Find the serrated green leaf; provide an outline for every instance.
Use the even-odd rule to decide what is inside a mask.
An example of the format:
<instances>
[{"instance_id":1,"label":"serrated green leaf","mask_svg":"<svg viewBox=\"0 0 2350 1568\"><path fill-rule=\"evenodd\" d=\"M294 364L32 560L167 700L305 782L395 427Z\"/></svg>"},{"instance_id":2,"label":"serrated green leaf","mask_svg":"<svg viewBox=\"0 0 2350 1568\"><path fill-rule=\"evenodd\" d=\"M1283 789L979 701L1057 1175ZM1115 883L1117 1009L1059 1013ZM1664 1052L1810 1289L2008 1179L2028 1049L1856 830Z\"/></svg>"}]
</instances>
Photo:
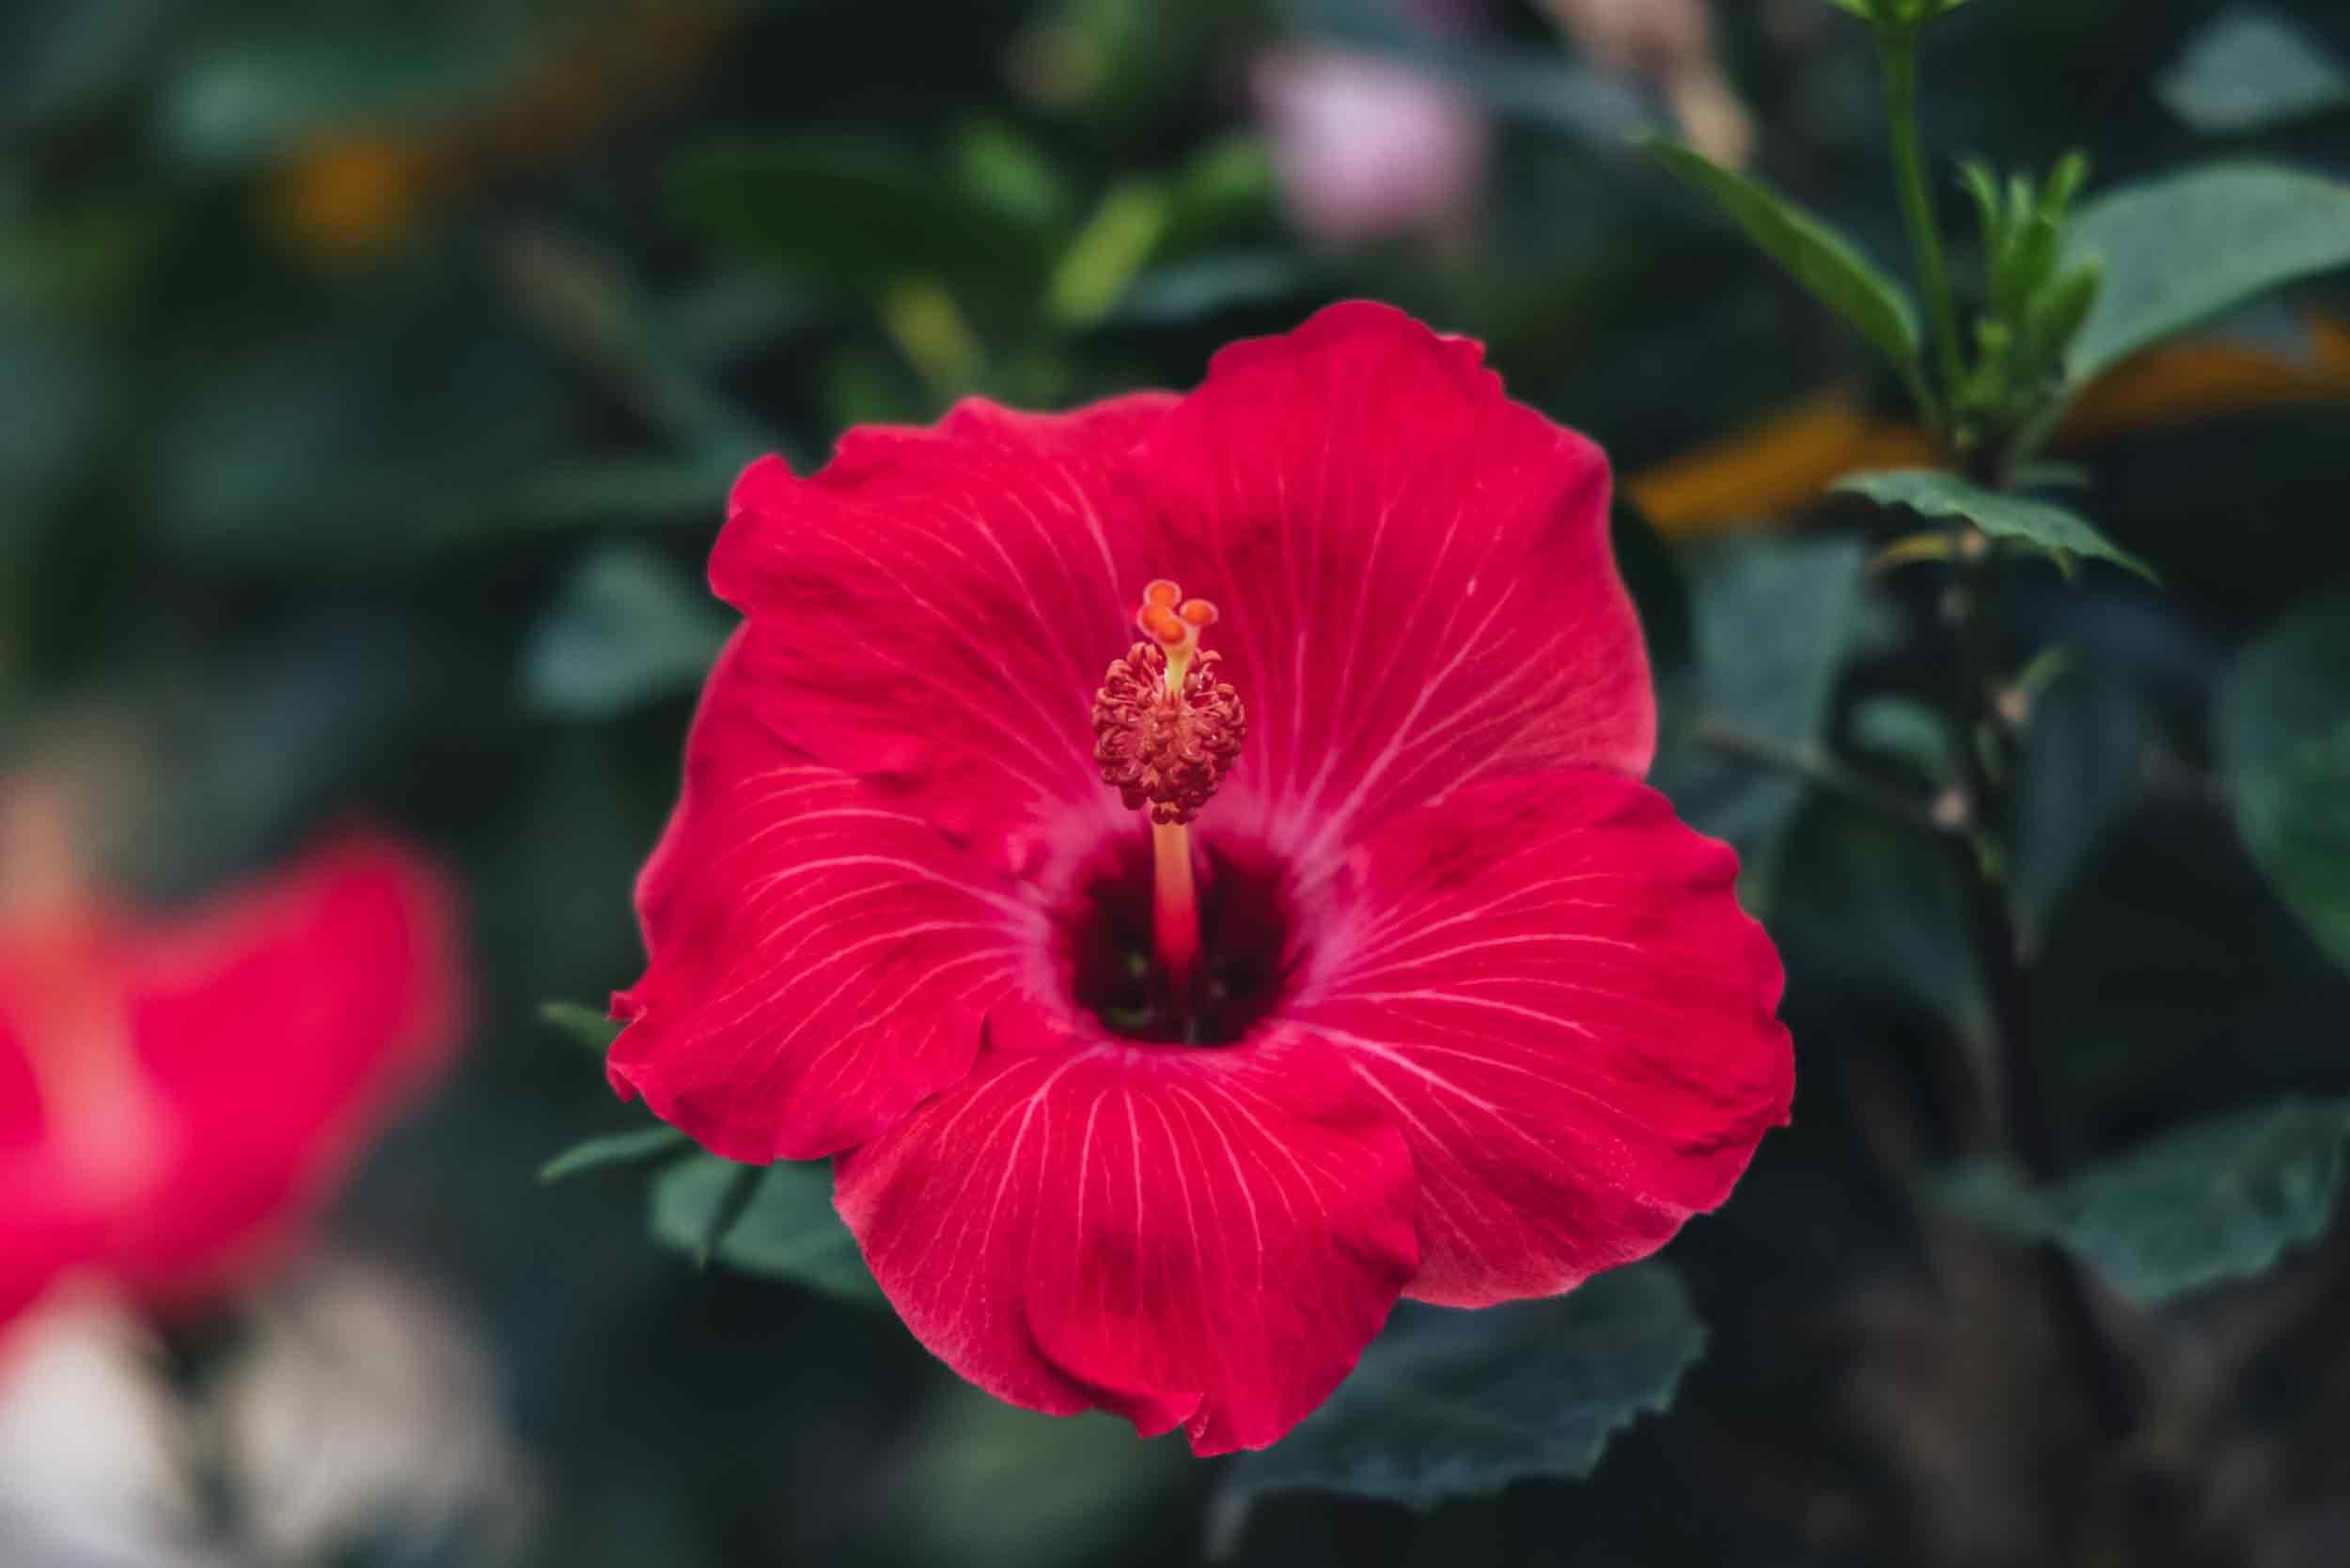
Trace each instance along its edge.
<instances>
[{"instance_id":1,"label":"serrated green leaf","mask_svg":"<svg viewBox=\"0 0 2350 1568\"><path fill-rule=\"evenodd\" d=\"M2030 544L2064 563L2078 556L2108 560L2152 581L2159 580L2153 569L2138 557L2112 543L2091 522L2056 503L1988 490L1950 474L1930 469L1875 471L1849 476L1833 485L1835 491L1857 494L1885 507L1904 507L1930 517L1964 519L1992 537Z\"/></svg>"},{"instance_id":2,"label":"serrated green leaf","mask_svg":"<svg viewBox=\"0 0 2350 1568\"><path fill-rule=\"evenodd\" d=\"M876 1306L884 1301L848 1230L833 1208L830 1168L827 1163L778 1164L760 1169L702 1153L681 1162L656 1176L650 1194L650 1227L657 1242L695 1258L707 1250L721 1262L744 1272L796 1283L845 1300ZM740 1209L728 1215L729 1200L740 1200Z\"/></svg>"},{"instance_id":3,"label":"serrated green leaf","mask_svg":"<svg viewBox=\"0 0 2350 1568\"><path fill-rule=\"evenodd\" d=\"M2068 378L2077 386L2146 347L2205 323L2265 292L2304 277L2350 263L2350 183L2275 165L2246 161L2213 164L2113 189L2083 205L2071 227L2066 255L2074 260L2100 255L2106 263L2103 286L2067 357Z\"/></svg>"},{"instance_id":4,"label":"serrated green leaf","mask_svg":"<svg viewBox=\"0 0 2350 1568\"><path fill-rule=\"evenodd\" d=\"M2177 63L2157 81L2161 101L2190 128L2212 133L2243 133L2350 104L2350 76L2315 38L2293 21L2263 7L2237 6L2223 13L2190 38Z\"/></svg>"},{"instance_id":5,"label":"serrated green leaf","mask_svg":"<svg viewBox=\"0 0 2350 1568\"><path fill-rule=\"evenodd\" d=\"M660 553L638 543L615 543L592 553L561 587L551 607L531 630L523 655L522 686L525 702L541 713L584 719L611 717L657 698L691 691L699 685L732 629L732 618Z\"/></svg>"},{"instance_id":6,"label":"serrated green leaf","mask_svg":"<svg viewBox=\"0 0 2350 1568\"><path fill-rule=\"evenodd\" d=\"M2247 650L2223 686L2217 715L2220 771L2247 849L2283 902L2296 913L2320 947L2344 966L2350 966L2350 592L2334 591L2297 608Z\"/></svg>"},{"instance_id":7,"label":"serrated green leaf","mask_svg":"<svg viewBox=\"0 0 2350 1568\"><path fill-rule=\"evenodd\" d=\"M601 1011L580 1004L558 1000L541 1002L538 1011L540 1019L601 1056L606 1052L625 1026L622 1021L609 1018Z\"/></svg>"},{"instance_id":8,"label":"serrated green leaf","mask_svg":"<svg viewBox=\"0 0 2350 1568\"><path fill-rule=\"evenodd\" d=\"M2044 1188L2031 1189L2008 1167L1984 1162L1960 1167L1941 1183L1942 1195L1953 1205L2010 1235L2055 1242L2076 1256L2116 1292L2138 1305L2153 1306L2207 1286L2263 1274L2291 1248L2307 1243L2324 1231L2341 1182L2343 1140L2350 1133L2350 1101L2295 1097L2168 1131L2115 1159Z\"/></svg>"},{"instance_id":9,"label":"serrated green leaf","mask_svg":"<svg viewBox=\"0 0 2350 1568\"><path fill-rule=\"evenodd\" d=\"M587 1171L642 1162L680 1148L689 1141L685 1134L671 1126L657 1125L591 1137L565 1151L542 1166L538 1176L542 1184L552 1184Z\"/></svg>"},{"instance_id":10,"label":"serrated green leaf","mask_svg":"<svg viewBox=\"0 0 2350 1568\"><path fill-rule=\"evenodd\" d=\"M1905 290L1828 224L1764 186L1712 162L1693 149L1659 136L1641 140L1679 178L1710 197L1760 247L1821 301L1854 325L1905 372L1915 368L1921 346L1916 309Z\"/></svg>"},{"instance_id":11,"label":"serrated green leaf","mask_svg":"<svg viewBox=\"0 0 2350 1568\"><path fill-rule=\"evenodd\" d=\"M1566 1296L1469 1311L1405 1304L1330 1400L1269 1450L1244 1455L1228 1470L1218 1507L1267 1493L1311 1489L1381 1498L1425 1510L1449 1497L1494 1493L1525 1477L1580 1479L1593 1471L1614 1435L1642 1414L1668 1408L1683 1373L1700 1355L1706 1336L1677 1275L1664 1263L1647 1262L1598 1276Z\"/></svg>"}]
</instances>

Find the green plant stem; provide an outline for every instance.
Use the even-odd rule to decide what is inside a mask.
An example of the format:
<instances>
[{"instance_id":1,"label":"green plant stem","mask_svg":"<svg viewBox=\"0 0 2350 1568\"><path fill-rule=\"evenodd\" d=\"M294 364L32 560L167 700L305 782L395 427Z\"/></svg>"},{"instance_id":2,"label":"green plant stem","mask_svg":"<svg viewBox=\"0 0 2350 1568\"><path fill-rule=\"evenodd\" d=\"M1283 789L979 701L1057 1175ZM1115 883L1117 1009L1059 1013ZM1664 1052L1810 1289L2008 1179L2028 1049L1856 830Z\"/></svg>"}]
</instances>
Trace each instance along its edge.
<instances>
[{"instance_id":1,"label":"green plant stem","mask_svg":"<svg viewBox=\"0 0 2350 1568\"><path fill-rule=\"evenodd\" d=\"M1944 394L1943 408L1958 388L1964 374L1954 304L1931 196L1918 129L1918 26L1914 24L1880 23L1877 28L1885 102L1896 187L1913 255L1927 305Z\"/></svg>"},{"instance_id":2,"label":"green plant stem","mask_svg":"<svg viewBox=\"0 0 2350 1568\"><path fill-rule=\"evenodd\" d=\"M1998 1148L2013 1155L2036 1184L2057 1176L2061 1159L2042 1090L2034 1053L2029 972L2024 964L2007 876L2006 832L2013 811L2006 782L2013 771L1986 751L1979 737L1998 734L1992 709L1998 649L1997 551L1987 550L1961 562L1955 588L1958 645L1952 722L1970 832L1955 840L1972 937L1991 1011L1993 1060L1984 1097ZM2134 1430L2138 1419L2130 1372L2097 1324L2086 1283L2074 1261L2051 1244L2040 1244L2032 1260L2059 1344L2080 1372L2091 1409L2108 1438L2118 1441Z\"/></svg>"}]
</instances>

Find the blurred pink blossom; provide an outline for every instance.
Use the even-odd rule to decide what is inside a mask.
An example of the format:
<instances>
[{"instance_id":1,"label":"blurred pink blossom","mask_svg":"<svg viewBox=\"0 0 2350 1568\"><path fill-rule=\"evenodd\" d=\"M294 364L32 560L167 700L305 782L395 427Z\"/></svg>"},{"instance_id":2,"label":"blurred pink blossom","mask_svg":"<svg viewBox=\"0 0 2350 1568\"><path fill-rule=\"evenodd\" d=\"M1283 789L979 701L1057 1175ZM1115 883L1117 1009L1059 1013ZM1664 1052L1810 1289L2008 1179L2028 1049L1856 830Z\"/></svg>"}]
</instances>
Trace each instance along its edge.
<instances>
[{"instance_id":1,"label":"blurred pink blossom","mask_svg":"<svg viewBox=\"0 0 2350 1568\"><path fill-rule=\"evenodd\" d=\"M1489 134L1484 116L1451 86L1385 56L1317 45L1292 45L1272 50L1258 60L1252 80L1285 204L1301 229L1321 242L1338 246L1415 236L1445 238L1460 233L1473 216L1482 186Z\"/></svg>"}]
</instances>

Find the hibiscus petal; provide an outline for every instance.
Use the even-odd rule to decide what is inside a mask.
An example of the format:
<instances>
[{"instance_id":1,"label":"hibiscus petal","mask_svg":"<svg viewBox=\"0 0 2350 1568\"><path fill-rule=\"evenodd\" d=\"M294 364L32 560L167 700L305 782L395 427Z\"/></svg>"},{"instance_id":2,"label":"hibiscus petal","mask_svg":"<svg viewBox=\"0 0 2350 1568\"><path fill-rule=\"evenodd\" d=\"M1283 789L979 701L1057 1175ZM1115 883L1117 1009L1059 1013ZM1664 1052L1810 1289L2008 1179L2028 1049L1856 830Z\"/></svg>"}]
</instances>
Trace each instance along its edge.
<instances>
[{"instance_id":1,"label":"hibiscus petal","mask_svg":"<svg viewBox=\"0 0 2350 1568\"><path fill-rule=\"evenodd\" d=\"M173 1152L161 1176L161 1192L112 1218L106 1266L136 1291L173 1297L202 1293L267 1247L349 1160L389 1105L422 1083L460 1043L462 996L453 894L435 870L400 844L357 836L321 848L287 874L231 896L142 939L120 980L144 1086L164 1121Z\"/></svg>"},{"instance_id":2,"label":"hibiscus petal","mask_svg":"<svg viewBox=\"0 0 2350 1568\"><path fill-rule=\"evenodd\" d=\"M803 481L772 457L752 465L740 480L711 567L713 588L750 618L753 648L776 702L767 716L784 738L815 760L858 776L882 777L916 810L1016 868L1030 846L1021 829L1071 809L1104 817L1115 808L1092 758L1091 700L1108 665L1136 640L1131 618L1149 574L1134 563L1134 510L1112 495L1132 447L1174 400L1154 393L1109 400L1068 416L1030 416L968 400L932 430L861 429L848 433L830 465Z\"/></svg>"},{"instance_id":3,"label":"hibiscus petal","mask_svg":"<svg viewBox=\"0 0 2350 1568\"><path fill-rule=\"evenodd\" d=\"M1664 797L1637 783L1589 769L1481 784L1390 823L1352 858L1325 930L1331 956L1292 1019L1335 1045L1407 1131L1420 1182L1421 1271L1405 1294L1442 1305L1475 1306L1555 1293L1657 1249L1691 1213L1713 1208L1727 1196L1765 1130L1786 1121L1794 1077L1789 1036L1775 1016L1783 976L1770 941L1734 902L1735 854L1678 823Z\"/></svg>"},{"instance_id":4,"label":"hibiscus petal","mask_svg":"<svg viewBox=\"0 0 2350 1568\"><path fill-rule=\"evenodd\" d=\"M1330 307L1287 337L1239 343L1216 355L1206 382L1152 432L1136 460L1160 529L1149 570L1218 604L1223 614L1211 636L1248 707L1250 739L1214 814L1293 839L1305 859L1334 850L1396 814L1488 777L1584 763L1638 776L1653 751L1654 705L1637 619L1611 559L1606 460L1591 443L1507 398L1473 341L1441 337L1391 307L1359 302Z\"/></svg>"},{"instance_id":5,"label":"hibiscus petal","mask_svg":"<svg viewBox=\"0 0 2350 1568\"><path fill-rule=\"evenodd\" d=\"M744 657L748 632L739 634L712 674L689 741L682 801L639 882L637 899L651 959L640 982L615 999L615 1016L631 1019L608 1055L610 1082L723 1156L754 1162L822 1156L874 1137L969 1071L989 1006L1007 990L1017 961L1044 948L1042 916L996 889L1000 878L897 799L795 750L769 722L791 698L770 684L770 666Z\"/></svg>"},{"instance_id":6,"label":"hibiscus petal","mask_svg":"<svg viewBox=\"0 0 2350 1568\"><path fill-rule=\"evenodd\" d=\"M898 1131L838 1160L836 1199L878 1280L916 1337L968 1379L1011 1403L1057 1415L1101 1406L1129 1418L1145 1436L1183 1424L1203 1455L1271 1444L1324 1400L1352 1368L1415 1268L1411 1161L1391 1121L1328 1049L1292 1038L1228 1049L1111 1045L1072 1054L986 1054L965 1085L927 1104Z\"/></svg>"}]
</instances>

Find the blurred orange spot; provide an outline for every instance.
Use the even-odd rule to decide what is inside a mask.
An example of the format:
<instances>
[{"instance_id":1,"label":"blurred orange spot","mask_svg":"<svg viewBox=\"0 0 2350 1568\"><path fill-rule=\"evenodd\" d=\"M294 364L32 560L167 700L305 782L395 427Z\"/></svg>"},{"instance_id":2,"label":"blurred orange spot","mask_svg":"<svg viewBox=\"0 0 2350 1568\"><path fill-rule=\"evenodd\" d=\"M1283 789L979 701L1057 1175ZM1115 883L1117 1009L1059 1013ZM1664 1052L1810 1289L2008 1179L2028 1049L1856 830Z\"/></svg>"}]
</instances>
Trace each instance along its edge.
<instances>
[{"instance_id":1,"label":"blurred orange spot","mask_svg":"<svg viewBox=\"0 0 2350 1568\"><path fill-rule=\"evenodd\" d=\"M1171 646L1184 642L1190 636L1190 631L1180 617L1162 605L1146 605L1138 618L1138 621L1143 630L1162 643Z\"/></svg>"},{"instance_id":2,"label":"blurred orange spot","mask_svg":"<svg viewBox=\"0 0 2350 1568\"><path fill-rule=\"evenodd\" d=\"M1176 583L1170 580L1161 579L1153 581L1145 588L1143 598L1145 605L1173 607L1182 597L1182 590Z\"/></svg>"},{"instance_id":3,"label":"blurred orange spot","mask_svg":"<svg viewBox=\"0 0 2350 1568\"><path fill-rule=\"evenodd\" d=\"M1747 430L1710 443L1626 479L1626 493L1659 531L1671 538L1752 530L1816 501L1835 479L1860 468L1916 466L1935 461L1935 445L1926 431L1870 414L1841 391L1817 395Z\"/></svg>"},{"instance_id":4,"label":"blurred orange spot","mask_svg":"<svg viewBox=\"0 0 2350 1568\"><path fill-rule=\"evenodd\" d=\"M1177 613L1185 623L1194 628L1204 629L1214 624L1219 615L1214 603L1195 598L1183 604Z\"/></svg>"},{"instance_id":5,"label":"blurred orange spot","mask_svg":"<svg viewBox=\"0 0 2350 1568\"><path fill-rule=\"evenodd\" d=\"M427 142L387 138L353 137L324 140L303 149L280 174L272 191L272 212L282 227L307 248L327 257L351 259L381 254L404 232L429 193L437 174L438 152Z\"/></svg>"}]
</instances>

